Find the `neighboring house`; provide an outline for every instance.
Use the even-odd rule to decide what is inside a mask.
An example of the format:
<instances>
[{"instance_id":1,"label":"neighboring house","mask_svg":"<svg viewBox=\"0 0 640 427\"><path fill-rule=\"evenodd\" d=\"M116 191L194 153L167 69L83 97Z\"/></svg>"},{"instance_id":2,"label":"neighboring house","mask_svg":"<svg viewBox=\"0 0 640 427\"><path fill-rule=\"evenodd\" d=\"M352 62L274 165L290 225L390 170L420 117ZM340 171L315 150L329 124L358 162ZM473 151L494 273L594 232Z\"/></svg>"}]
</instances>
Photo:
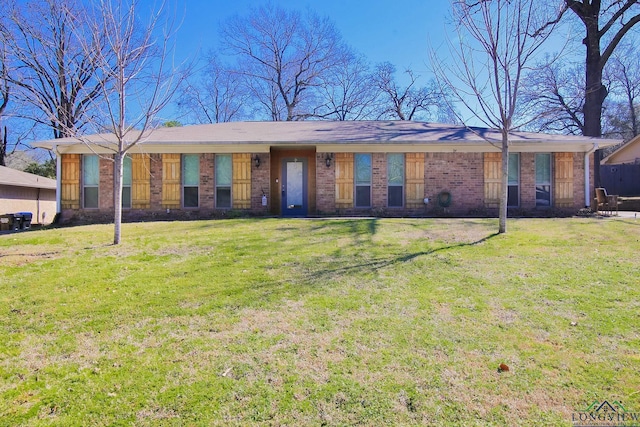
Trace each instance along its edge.
<instances>
[{"instance_id":1,"label":"neighboring house","mask_svg":"<svg viewBox=\"0 0 640 427\"><path fill-rule=\"evenodd\" d=\"M600 174L600 183L611 194L615 194L628 197L636 197L640 196L640 136L636 136L601 161Z\"/></svg>"},{"instance_id":2,"label":"neighboring house","mask_svg":"<svg viewBox=\"0 0 640 427\"><path fill-rule=\"evenodd\" d=\"M496 215L499 202L501 161L499 132L482 128L400 121L304 121L300 122L237 122L156 129L144 138L144 142L133 148L125 162L123 200L124 220L152 218L206 218L226 215L230 210L259 215L270 214L286 216L339 215L425 216L446 213L450 215ZM589 204L593 197L592 154L595 148L617 144L618 140L601 140L584 137L539 134L518 132L511 135L509 166L509 206L524 212L551 208L572 213ZM82 142L70 138L40 142L32 145L53 150L58 157L59 206L63 219L108 220L113 218L113 161L108 148L114 141L113 134L87 136L95 144L90 148Z\"/></svg>"},{"instance_id":3,"label":"neighboring house","mask_svg":"<svg viewBox=\"0 0 640 427\"><path fill-rule=\"evenodd\" d=\"M608 156L601 160L602 165L638 164L640 164L640 135L635 137L620 147Z\"/></svg>"},{"instance_id":4,"label":"neighboring house","mask_svg":"<svg viewBox=\"0 0 640 427\"><path fill-rule=\"evenodd\" d=\"M54 219L57 210L56 201L56 180L51 179L1 166L0 167L0 214L23 212L32 212L32 223L47 224L51 223Z\"/></svg>"}]
</instances>

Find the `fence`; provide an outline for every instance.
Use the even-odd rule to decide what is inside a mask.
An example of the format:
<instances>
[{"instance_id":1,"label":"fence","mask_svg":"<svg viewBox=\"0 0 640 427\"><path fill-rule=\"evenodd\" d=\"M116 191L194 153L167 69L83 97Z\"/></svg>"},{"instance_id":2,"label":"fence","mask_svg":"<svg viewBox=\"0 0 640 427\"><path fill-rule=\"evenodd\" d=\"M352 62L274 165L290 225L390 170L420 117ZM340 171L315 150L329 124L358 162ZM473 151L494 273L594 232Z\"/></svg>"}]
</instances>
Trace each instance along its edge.
<instances>
[{"instance_id":1,"label":"fence","mask_svg":"<svg viewBox=\"0 0 640 427\"><path fill-rule=\"evenodd\" d=\"M600 176L601 186L605 188L609 194L615 194L628 197L635 196L640 196L640 164L623 164L619 165L600 165Z\"/></svg>"}]
</instances>

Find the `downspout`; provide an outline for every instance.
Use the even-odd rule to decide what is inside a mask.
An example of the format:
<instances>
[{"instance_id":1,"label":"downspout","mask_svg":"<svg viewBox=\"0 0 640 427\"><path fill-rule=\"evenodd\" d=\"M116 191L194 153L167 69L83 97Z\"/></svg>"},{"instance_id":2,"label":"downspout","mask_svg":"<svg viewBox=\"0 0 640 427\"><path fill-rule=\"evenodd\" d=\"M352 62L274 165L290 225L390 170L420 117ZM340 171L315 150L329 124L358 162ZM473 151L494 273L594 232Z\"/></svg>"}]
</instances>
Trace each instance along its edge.
<instances>
[{"instance_id":1,"label":"downspout","mask_svg":"<svg viewBox=\"0 0 640 427\"><path fill-rule=\"evenodd\" d=\"M61 216L61 171L62 167L61 160L61 154L59 153L57 145L53 145L53 150L56 156L56 214Z\"/></svg>"},{"instance_id":2,"label":"downspout","mask_svg":"<svg viewBox=\"0 0 640 427\"><path fill-rule=\"evenodd\" d=\"M598 149L598 143L594 143L592 148L589 151L585 152L584 163L585 167L584 168L584 185L585 207L588 208L591 206L590 177L590 171L589 167L590 163L589 160L589 156L593 153Z\"/></svg>"}]
</instances>

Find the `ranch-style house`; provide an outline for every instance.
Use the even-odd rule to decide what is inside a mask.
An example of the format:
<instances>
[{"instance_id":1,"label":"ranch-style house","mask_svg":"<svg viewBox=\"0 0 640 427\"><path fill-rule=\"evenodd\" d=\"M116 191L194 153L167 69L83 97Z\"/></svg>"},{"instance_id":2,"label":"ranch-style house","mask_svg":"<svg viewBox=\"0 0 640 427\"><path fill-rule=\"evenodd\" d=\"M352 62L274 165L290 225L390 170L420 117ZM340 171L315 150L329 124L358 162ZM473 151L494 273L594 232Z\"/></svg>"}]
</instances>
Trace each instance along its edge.
<instances>
[{"instance_id":1,"label":"ranch-style house","mask_svg":"<svg viewBox=\"0 0 640 427\"><path fill-rule=\"evenodd\" d=\"M154 129L131 149L124 163L122 208L124 220L221 217L231 214L298 216L364 215L392 216L473 215L496 215L498 206L501 172L501 138L499 132L491 129L408 121L302 121L298 122L237 122ZM590 205L593 198L593 154L596 149L616 144L620 141L585 137L516 132L510 135L508 202L510 208L534 214L550 210L573 212ZM100 134L79 139L69 138L39 142L33 145L54 151L58 162L58 208L62 220L106 221L113 218L114 135Z\"/></svg>"}]
</instances>

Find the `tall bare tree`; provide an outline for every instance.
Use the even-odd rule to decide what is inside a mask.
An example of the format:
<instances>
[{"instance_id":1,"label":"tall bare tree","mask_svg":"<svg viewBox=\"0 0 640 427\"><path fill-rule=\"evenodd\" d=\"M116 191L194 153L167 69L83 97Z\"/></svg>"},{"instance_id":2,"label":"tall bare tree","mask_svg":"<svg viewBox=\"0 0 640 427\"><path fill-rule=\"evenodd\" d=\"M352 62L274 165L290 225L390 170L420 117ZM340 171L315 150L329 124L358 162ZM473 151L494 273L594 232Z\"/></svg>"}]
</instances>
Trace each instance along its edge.
<instances>
[{"instance_id":1,"label":"tall bare tree","mask_svg":"<svg viewBox=\"0 0 640 427\"><path fill-rule=\"evenodd\" d=\"M614 52L605 71L605 77L611 82L609 91L612 99L605 103L603 126L604 134L614 134L624 139L628 140L640 134L640 61L637 50L637 40L628 41L620 45L618 49Z\"/></svg>"},{"instance_id":2,"label":"tall bare tree","mask_svg":"<svg viewBox=\"0 0 640 427\"><path fill-rule=\"evenodd\" d=\"M75 0L48 0L21 2L9 1L7 22L0 33L0 37L10 51L14 64L14 71L11 75L11 82L14 86L14 98L25 107L21 116L51 128L54 138L72 136L86 125L89 119L91 106L102 94L100 90L104 77L95 66L95 57L105 53L106 34L102 30L93 50L89 52L83 49L82 42L91 36L85 23L88 18L87 9Z\"/></svg>"},{"instance_id":3,"label":"tall bare tree","mask_svg":"<svg viewBox=\"0 0 640 427\"><path fill-rule=\"evenodd\" d=\"M508 161L510 141L510 134L517 126L519 106L518 101L524 71L531 65L537 51L551 33L551 25L540 31L545 15L538 2L534 0L495 0L491 1L453 0L452 4L457 33L455 42L449 39L452 62L444 63L432 55L437 78L452 91L453 95L479 120L489 127L499 129L501 136L501 141L487 140L501 149L502 157L502 172L499 214L499 233L506 233L508 182Z\"/></svg>"},{"instance_id":4,"label":"tall bare tree","mask_svg":"<svg viewBox=\"0 0 640 427\"><path fill-rule=\"evenodd\" d=\"M447 90L443 91L435 80L431 80L428 86L418 87L419 76L410 69L404 70L409 82L405 85L400 84L397 79L395 66L389 62L384 62L377 65L372 81L380 93L379 97L380 101L377 119L383 118L399 120L414 120L419 118L429 120L437 120L446 117L452 103L448 98ZM451 121L446 119L443 121Z\"/></svg>"},{"instance_id":5,"label":"tall bare tree","mask_svg":"<svg viewBox=\"0 0 640 427\"><path fill-rule=\"evenodd\" d=\"M585 36L582 42L586 47L585 66L584 136L600 137L602 133L602 107L608 92L603 82L603 73L607 63L624 37L640 20L640 1L634 0L564 0L564 6L561 10L558 19L552 22L557 22L566 12L571 11L585 27Z\"/></svg>"},{"instance_id":6,"label":"tall bare tree","mask_svg":"<svg viewBox=\"0 0 640 427\"><path fill-rule=\"evenodd\" d=\"M247 16L235 16L224 24L221 30L224 51L240 57L237 72L245 76L250 90L271 120L301 120L313 115L314 93L322 82L323 74L341 64L345 49L340 35L332 22L309 11L304 15L296 11L288 11L271 4L253 9Z\"/></svg>"},{"instance_id":7,"label":"tall bare tree","mask_svg":"<svg viewBox=\"0 0 640 427\"><path fill-rule=\"evenodd\" d=\"M241 75L233 71L223 64L215 53L211 52L207 57L207 62L196 81L186 83L185 87L181 88L180 95L177 102L179 110L186 115L188 121L198 123L216 123L242 120L248 116L249 95Z\"/></svg>"},{"instance_id":8,"label":"tall bare tree","mask_svg":"<svg viewBox=\"0 0 640 427\"><path fill-rule=\"evenodd\" d=\"M374 76L364 56L349 52L344 55L342 64L323 74L318 96L319 104L316 111L316 117L341 121L352 120L362 120L375 118L379 109L379 92L372 82Z\"/></svg>"},{"instance_id":9,"label":"tall bare tree","mask_svg":"<svg viewBox=\"0 0 640 427\"><path fill-rule=\"evenodd\" d=\"M3 119L8 105L10 93L9 79L7 58L6 51L6 46L0 39L0 166L6 166L5 159L8 152L8 143L7 130L6 126L3 126Z\"/></svg>"},{"instance_id":10,"label":"tall bare tree","mask_svg":"<svg viewBox=\"0 0 640 427\"><path fill-rule=\"evenodd\" d=\"M170 102L178 86L186 77L188 69L178 69L171 64L175 32L172 22L165 17L164 2L155 10L142 10L142 0L97 0L92 4L95 9L87 21L91 36L82 42L82 46L85 56L94 51L92 66L103 77L98 87L103 100L97 113L105 120L104 129L111 136L100 142L77 134L78 139L89 145L99 145L113 153L114 166L114 244L120 244L121 238L123 163L126 155L132 148L142 143L153 127L161 110ZM108 36L104 49L100 49L105 32ZM102 121L93 124L103 125Z\"/></svg>"},{"instance_id":11,"label":"tall bare tree","mask_svg":"<svg viewBox=\"0 0 640 427\"><path fill-rule=\"evenodd\" d=\"M522 92L522 101L530 106L532 114L532 120L528 127L535 131L551 132L580 135L584 135L584 116L583 112L585 99L584 88L584 66L580 64L565 63L557 60L551 60L547 58L526 75L526 84Z\"/></svg>"}]
</instances>

